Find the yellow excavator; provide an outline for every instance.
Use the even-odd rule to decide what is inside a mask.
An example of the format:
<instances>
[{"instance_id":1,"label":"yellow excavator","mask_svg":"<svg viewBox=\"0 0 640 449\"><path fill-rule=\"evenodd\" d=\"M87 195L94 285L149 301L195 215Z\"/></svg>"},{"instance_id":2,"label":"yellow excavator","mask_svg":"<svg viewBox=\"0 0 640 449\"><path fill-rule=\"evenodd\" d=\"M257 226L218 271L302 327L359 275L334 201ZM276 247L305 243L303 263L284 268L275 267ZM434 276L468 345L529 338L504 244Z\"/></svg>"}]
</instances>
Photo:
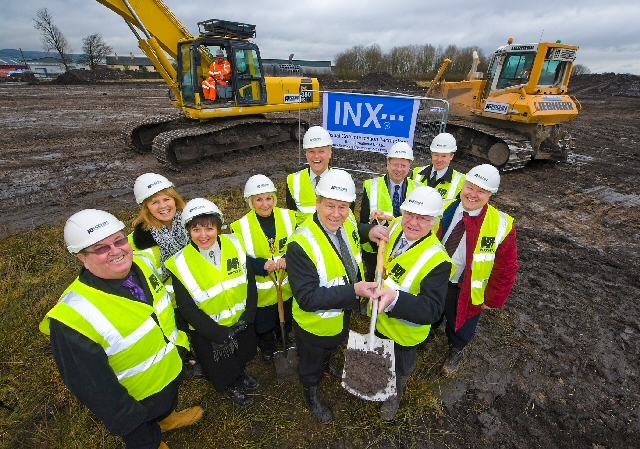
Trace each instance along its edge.
<instances>
[{"instance_id":1,"label":"yellow excavator","mask_svg":"<svg viewBox=\"0 0 640 449\"><path fill-rule=\"evenodd\" d=\"M279 118L267 115L274 112L289 112L320 107L319 80L300 76L299 68L286 63L278 73L291 72L294 76L266 76L258 47L252 40L256 34L254 25L215 19L199 22L199 36L192 36L161 0L96 0L123 18L138 40L139 47L151 61L169 87L172 104L182 109L181 113L167 116L151 117L141 122L128 123L124 131L125 139L131 148L139 152L153 152L159 161L176 170L182 164L199 160L204 157L241 149L295 139L307 129L309 124L294 118ZM220 49L231 64L232 74L229 87L219 91L216 101L204 100L201 84L207 77L210 65Z\"/></svg>"},{"instance_id":2,"label":"yellow excavator","mask_svg":"<svg viewBox=\"0 0 640 449\"><path fill-rule=\"evenodd\" d=\"M475 51L473 65L465 80L458 82L444 82L443 75L450 60L446 59L430 86L426 96L446 99L451 105L446 129L456 137L459 148L489 162L504 171L523 168L531 159L566 160L570 146L570 137L559 125L576 117L581 107L578 100L568 94L568 86L578 46L564 44L560 42L542 42L535 44L514 44L510 37L507 45L500 47L490 58L486 75L478 70L479 59Z\"/></svg>"}]
</instances>

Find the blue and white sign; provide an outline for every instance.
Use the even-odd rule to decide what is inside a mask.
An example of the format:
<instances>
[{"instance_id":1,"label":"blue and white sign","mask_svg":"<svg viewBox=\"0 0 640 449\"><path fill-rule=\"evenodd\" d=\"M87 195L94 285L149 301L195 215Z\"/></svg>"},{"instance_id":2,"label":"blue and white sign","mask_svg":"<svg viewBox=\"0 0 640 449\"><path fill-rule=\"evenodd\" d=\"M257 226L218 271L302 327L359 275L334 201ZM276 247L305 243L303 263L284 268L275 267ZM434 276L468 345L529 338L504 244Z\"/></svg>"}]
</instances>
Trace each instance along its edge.
<instances>
[{"instance_id":1,"label":"blue and white sign","mask_svg":"<svg viewBox=\"0 0 640 449\"><path fill-rule=\"evenodd\" d=\"M418 98L330 92L324 92L323 97L323 126L330 134L334 143L334 147L341 148L378 152L386 154L391 146L398 141L407 142L412 148L416 121L420 103Z\"/></svg>"}]
</instances>

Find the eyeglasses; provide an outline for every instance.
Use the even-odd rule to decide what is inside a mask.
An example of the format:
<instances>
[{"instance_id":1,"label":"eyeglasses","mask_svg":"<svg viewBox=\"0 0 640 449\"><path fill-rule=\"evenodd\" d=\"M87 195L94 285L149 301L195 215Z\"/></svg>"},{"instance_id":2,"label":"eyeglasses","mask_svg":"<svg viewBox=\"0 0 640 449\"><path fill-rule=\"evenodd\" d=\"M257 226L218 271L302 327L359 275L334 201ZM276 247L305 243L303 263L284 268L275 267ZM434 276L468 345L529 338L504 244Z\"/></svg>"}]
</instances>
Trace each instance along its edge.
<instances>
[{"instance_id":1,"label":"eyeglasses","mask_svg":"<svg viewBox=\"0 0 640 449\"><path fill-rule=\"evenodd\" d=\"M94 251L90 251L84 250L83 252L90 254L102 255L107 254L110 250L112 246L119 248L129 243L127 237L123 237L116 240L110 245L101 245L96 247Z\"/></svg>"},{"instance_id":2,"label":"eyeglasses","mask_svg":"<svg viewBox=\"0 0 640 449\"><path fill-rule=\"evenodd\" d=\"M426 224L430 224L434 222L434 217L430 216L419 215L408 211L404 211L404 215L406 216L408 220L410 220L414 219L420 223Z\"/></svg>"},{"instance_id":3,"label":"eyeglasses","mask_svg":"<svg viewBox=\"0 0 640 449\"><path fill-rule=\"evenodd\" d=\"M397 163L388 163L389 166L396 169L401 169L405 170L410 168L410 166L409 164Z\"/></svg>"}]
</instances>

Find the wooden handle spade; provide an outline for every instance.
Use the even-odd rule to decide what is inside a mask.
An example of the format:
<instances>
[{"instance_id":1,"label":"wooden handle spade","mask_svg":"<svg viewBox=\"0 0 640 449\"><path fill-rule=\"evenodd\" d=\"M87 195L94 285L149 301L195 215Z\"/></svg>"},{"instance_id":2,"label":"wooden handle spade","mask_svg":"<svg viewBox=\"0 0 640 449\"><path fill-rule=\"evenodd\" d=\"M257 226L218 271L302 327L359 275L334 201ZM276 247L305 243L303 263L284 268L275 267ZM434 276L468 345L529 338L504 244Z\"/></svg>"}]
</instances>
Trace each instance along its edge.
<instances>
[{"instance_id":1,"label":"wooden handle spade","mask_svg":"<svg viewBox=\"0 0 640 449\"><path fill-rule=\"evenodd\" d=\"M375 281L378 283L377 290L380 290L383 286L383 281L384 259L386 248L386 241L380 239L378 246L377 258L375 274ZM370 350L373 350L374 339L374 335L378 312L378 299L373 299L371 318L369 332L369 342Z\"/></svg>"}]
</instances>

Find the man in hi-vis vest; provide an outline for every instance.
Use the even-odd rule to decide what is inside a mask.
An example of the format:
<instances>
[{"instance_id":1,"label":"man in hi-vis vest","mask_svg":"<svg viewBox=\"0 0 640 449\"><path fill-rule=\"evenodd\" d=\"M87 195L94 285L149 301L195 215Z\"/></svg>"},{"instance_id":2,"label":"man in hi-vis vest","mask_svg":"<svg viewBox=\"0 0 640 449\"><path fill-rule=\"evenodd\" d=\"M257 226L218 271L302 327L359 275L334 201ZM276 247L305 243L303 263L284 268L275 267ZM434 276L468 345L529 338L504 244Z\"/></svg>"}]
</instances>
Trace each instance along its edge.
<instances>
[{"instance_id":1,"label":"man in hi-vis vest","mask_svg":"<svg viewBox=\"0 0 640 449\"><path fill-rule=\"evenodd\" d=\"M444 201L456 199L461 190L465 178L464 174L457 171L450 165L455 155L457 149L457 145L455 137L449 133L439 133L433 140L430 147L432 165L417 167L413 170L412 179L423 185L435 188L441 195Z\"/></svg>"},{"instance_id":2,"label":"man in hi-vis vest","mask_svg":"<svg viewBox=\"0 0 640 449\"><path fill-rule=\"evenodd\" d=\"M376 330L382 337L394 340L395 363L397 394L387 399L380 408L381 417L386 420L394 419L401 401L406 384L416 367L417 346L427 338L432 324L442 317L449 278L453 273L453 265L443 246L432 230L443 210L443 202L439 193L431 187L419 186L409 194L401 206L402 216L391 223L389 241L385 254L385 273L384 288L372 296L379 298Z\"/></svg>"},{"instance_id":3,"label":"man in hi-vis vest","mask_svg":"<svg viewBox=\"0 0 640 449\"><path fill-rule=\"evenodd\" d=\"M195 423L202 418L203 410L199 405L176 413L182 363L178 347L189 349L186 334L177 329L171 300L151 260L144 254L135 255L124 232L125 225L110 213L93 209L86 209L71 216L65 225L64 236L67 247L84 265L79 275L65 291L56 305L49 311L40 325L41 331L50 336L54 358L64 381L71 392L100 419L112 434L122 437L127 448L146 449L169 449L161 439L160 433Z\"/></svg>"},{"instance_id":4,"label":"man in hi-vis vest","mask_svg":"<svg viewBox=\"0 0 640 449\"><path fill-rule=\"evenodd\" d=\"M303 148L306 152L306 158L309 166L287 176L286 203L287 209L295 211L298 225L302 224L308 217L312 216L316 209L316 198L315 189L319 182L329 171L329 165L332 154L332 148L333 142L329 133L320 126L312 126L306 132L303 139Z\"/></svg>"},{"instance_id":5,"label":"man in hi-vis vest","mask_svg":"<svg viewBox=\"0 0 640 449\"><path fill-rule=\"evenodd\" d=\"M365 180L363 186L363 190L360 213L360 223L373 223L378 213L397 217L401 216L401 205L407 197L419 183L410 179L411 162L414 158L412 148L405 142L397 142L389 150L387 154L387 175ZM366 280L372 281L374 279L377 254L371 244L363 245L363 259Z\"/></svg>"},{"instance_id":6,"label":"man in hi-vis vest","mask_svg":"<svg viewBox=\"0 0 640 449\"><path fill-rule=\"evenodd\" d=\"M350 175L342 170L332 169L320 181L317 187L316 212L289 237L287 248L287 268L289 280L294 297L292 306L299 365L299 377L303 387L306 403L317 420L328 424L333 418L332 411L318 398L318 386L325 372L331 373L330 360L338 346L344 342L348 334L351 310L359 309L359 297L370 297L376 287L376 282L364 282L360 245L360 239L378 242L380 238L388 240L388 232L385 227L357 223L349 207L356 197L355 185Z\"/></svg>"},{"instance_id":7,"label":"man in hi-vis vest","mask_svg":"<svg viewBox=\"0 0 640 449\"><path fill-rule=\"evenodd\" d=\"M461 366L465 357L464 349L474 336L481 312L488 309L501 308L505 303L515 283L518 266L517 254L516 231L512 217L488 204L490 197L497 192L500 184L500 176L497 168L486 163L472 168L467 174L459 198L446 204L438 234L457 269L450 282L445 303L446 334L449 342L450 350L442 369L445 375L450 376Z\"/></svg>"}]
</instances>

